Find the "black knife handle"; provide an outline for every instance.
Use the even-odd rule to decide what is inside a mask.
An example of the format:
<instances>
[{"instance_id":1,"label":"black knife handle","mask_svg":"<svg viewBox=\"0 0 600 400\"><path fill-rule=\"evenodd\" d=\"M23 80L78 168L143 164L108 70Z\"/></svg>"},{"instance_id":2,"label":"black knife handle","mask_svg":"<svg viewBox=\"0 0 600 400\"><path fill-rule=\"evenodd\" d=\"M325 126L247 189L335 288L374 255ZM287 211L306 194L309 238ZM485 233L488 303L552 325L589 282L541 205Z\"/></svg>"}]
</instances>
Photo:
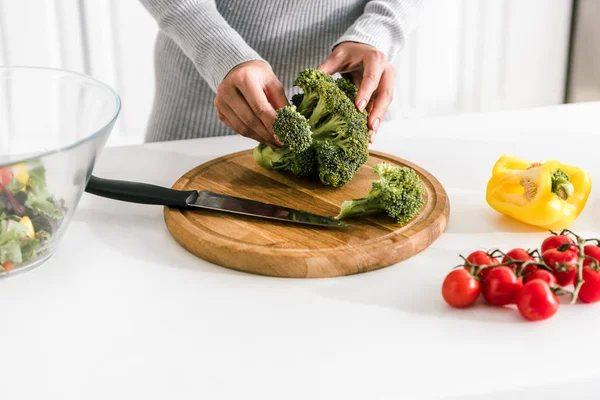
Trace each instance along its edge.
<instances>
[{"instance_id":1,"label":"black knife handle","mask_svg":"<svg viewBox=\"0 0 600 400\"><path fill-rule=\"evenodd\" d=\"M186 208L189 204L194 202L198 195L196 191L181 191L158 186L144 183L114 180L99 178L92 175L87 184L85 191L90 194L121 201L141 204L158 205L180 208Z\"/></svg>"}]
</instances>

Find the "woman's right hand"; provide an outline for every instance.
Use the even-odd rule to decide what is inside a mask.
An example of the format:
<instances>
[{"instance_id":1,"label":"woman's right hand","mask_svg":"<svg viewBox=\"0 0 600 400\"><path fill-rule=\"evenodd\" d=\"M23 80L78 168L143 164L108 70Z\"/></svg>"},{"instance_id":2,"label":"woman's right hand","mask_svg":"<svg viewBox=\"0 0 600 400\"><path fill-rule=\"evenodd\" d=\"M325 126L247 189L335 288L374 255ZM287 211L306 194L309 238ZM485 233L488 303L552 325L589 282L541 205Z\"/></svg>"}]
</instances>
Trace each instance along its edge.
<instances>
[{"instance_id":1,"label":"woman's right hand","mask_svg":"<svg viewBox=\"0 0 600 400\"><path fill-rule=\"evenodd\" d=\"M274 147L284 145L276 139L272 127L276 114L276 110L289 104L284 91L283 86L274 74L269 65L262 61L254 60L240 64L233 68L217 88L217 94L214 101L219 119L227 126L242 135L256 140L261 143Z\"/></svg>"}]
</instances>

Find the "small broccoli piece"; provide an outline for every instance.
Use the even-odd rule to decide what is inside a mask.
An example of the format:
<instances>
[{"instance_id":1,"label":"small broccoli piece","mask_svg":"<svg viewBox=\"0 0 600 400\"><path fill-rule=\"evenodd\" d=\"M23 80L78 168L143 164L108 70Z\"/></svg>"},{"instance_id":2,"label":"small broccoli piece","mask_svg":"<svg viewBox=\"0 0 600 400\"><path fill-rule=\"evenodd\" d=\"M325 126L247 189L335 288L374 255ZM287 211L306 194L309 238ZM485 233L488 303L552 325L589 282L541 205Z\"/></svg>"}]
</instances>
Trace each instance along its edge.
<instances>
[{"instance_id":1,"label":"small broccoli piece","mask_svg":"<svg viewBox=\"0 0 600 400\"><path fill-rule=\"evenodd\" d=\"M358 90L358 89L351 81L347 79L342 77L335 80L336 85L340 88L349 99L354 103Z\"/></svg>"},{"instance_id":2,"label":"small broccoli piece","mask_svg":"<svg viewBox=\"0 0 600 400\"><path fill-rule=\"evenodd\" d=\"M379 175L379 180L373 181L371 191L364 197L342 202L338 219L367 215L385 212L390 217L395 219L397 223L404 224L413 219L420 211L424 204L424 187L416 172L412 168L396 166L386 163L378 163L373 169L375 173Z\"/></svg>"},{"instance_id":3,"label":"small broccoli piece","mask_svg":"<svg viewBox=\"0 0 600 400\"><path fill-rule=\"evenodd\" d=\"M272 126L276 137L288 147L293 152L302 152L308 149L312 143L312 133L310 127L307 122L305 117L296 111L296 107L292 105L293 106L284 106L277 111L277 115Z\"/></svg>"}]
</instances>

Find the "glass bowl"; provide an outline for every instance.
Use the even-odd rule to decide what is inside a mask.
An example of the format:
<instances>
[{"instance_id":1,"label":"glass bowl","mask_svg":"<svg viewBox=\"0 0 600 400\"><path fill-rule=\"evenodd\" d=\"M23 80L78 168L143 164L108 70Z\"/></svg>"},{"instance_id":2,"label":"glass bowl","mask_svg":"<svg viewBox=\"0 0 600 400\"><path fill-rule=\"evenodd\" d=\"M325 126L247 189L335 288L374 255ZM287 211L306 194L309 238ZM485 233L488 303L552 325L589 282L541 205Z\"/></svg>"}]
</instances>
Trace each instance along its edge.
<instances>
[{"instance_id":1,"label":"glass bowl","mask_svg":"<svg viewBox=\"0 0 600 400\"><path fill-rule=\"evenodd\" d=\"M0 68L0 277L4 277L42 264L53 255L85 189L96 160L104 146L120 111L121 104L119 96L108 86L90 77L72 72L54 69L29 67Z\"/></svg>"}]
</instances>

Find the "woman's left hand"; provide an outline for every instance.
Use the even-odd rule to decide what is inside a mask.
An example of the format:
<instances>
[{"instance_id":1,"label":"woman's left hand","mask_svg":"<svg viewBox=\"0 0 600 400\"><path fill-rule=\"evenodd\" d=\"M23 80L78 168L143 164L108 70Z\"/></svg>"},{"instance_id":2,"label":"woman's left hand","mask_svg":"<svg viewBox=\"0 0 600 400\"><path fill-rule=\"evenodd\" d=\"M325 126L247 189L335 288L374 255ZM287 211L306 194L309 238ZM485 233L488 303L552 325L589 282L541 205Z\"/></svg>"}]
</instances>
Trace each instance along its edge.
<instances>
[{"instance_id":1,"label":"woman's left hand","mask_svg":"<svg viewBox=\"0 0 600 400\"><path fill-rule=\"evenodd\" d=\"M359 88L356 100L356 106L359 111L366 109L369 114L368 127L376 133L385 114L393 98L395 82L395 69L387 60L384 54L373 47L365 44L349 42L340 43L318 69L328 73L332 75L337 72L348 75Z\"/></svg>"}]
</instances>

